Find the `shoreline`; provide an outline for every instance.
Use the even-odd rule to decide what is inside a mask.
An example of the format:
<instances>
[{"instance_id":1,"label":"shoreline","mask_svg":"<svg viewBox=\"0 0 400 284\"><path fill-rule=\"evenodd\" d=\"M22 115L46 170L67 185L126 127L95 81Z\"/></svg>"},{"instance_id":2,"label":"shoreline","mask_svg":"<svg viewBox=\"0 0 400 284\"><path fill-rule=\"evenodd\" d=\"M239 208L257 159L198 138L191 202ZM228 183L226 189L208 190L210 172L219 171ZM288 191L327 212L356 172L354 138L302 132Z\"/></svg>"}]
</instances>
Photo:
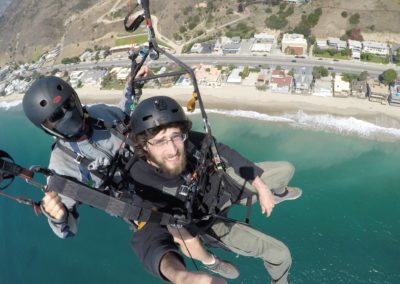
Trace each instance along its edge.
<instances>
[{"instance_id":1,"label":"shoreline","mask_svg":"<svg viewBox=\"0 0 400 284\"><path fill-rule=\"evenodd\" d=\"M239 86L228 85L216 88L199 86L201 93L204 105L206 109L234 110L253 111L263 114L274 115L280 115L302 111L311 114L327 114L349 118L352 117L375 124L379 126L400 129L400 108L388 105L384 105L363 99L353 98L322 97L288 94L274 93L266 91L260 91L251 86ZM100 90L98 86L86 85L76 90L83 104L88 104L99 103L118 104L122 94L122 90ZM152 96L159 95L171 96L184 106L190 100L193 88L189 87L175 87L155 89L151 88L144 88L142 99ZM24 94L15 94L5 97L0 97L0 106L3 102L10 103L22 100Z\"/></svg>"}]
</instances>

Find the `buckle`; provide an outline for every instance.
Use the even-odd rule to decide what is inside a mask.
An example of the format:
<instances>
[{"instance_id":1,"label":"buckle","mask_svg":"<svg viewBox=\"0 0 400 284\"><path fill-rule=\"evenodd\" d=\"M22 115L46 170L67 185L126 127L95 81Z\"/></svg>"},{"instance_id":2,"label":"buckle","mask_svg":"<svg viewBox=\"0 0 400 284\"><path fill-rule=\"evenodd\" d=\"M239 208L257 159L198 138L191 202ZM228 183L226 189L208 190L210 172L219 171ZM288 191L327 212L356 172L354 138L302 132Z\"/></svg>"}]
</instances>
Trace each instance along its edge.
<instances>
[{"instance_id":1,"label":"buckle","mask_svg":"<svg viewBox=\"0 0 400 284\"><path fill-rule=\"evenodd\" d=\"M179 190L179 194L183 196L187 196L189 192L191 189L190 187L185 185L181 185L180 189Z\"/></svg>"},{"instance_id":2,"label":"buckle","mask_svg":"<svg viewBox=\"0 0 400 284\"><path fill-rule=\"evenodd\" d=\"M83 154L77 153L77 155L75 159L74 160L77 164L81 164L81 163L85 157L86 156L81 155Z\"/></svg>"}]
</instances>

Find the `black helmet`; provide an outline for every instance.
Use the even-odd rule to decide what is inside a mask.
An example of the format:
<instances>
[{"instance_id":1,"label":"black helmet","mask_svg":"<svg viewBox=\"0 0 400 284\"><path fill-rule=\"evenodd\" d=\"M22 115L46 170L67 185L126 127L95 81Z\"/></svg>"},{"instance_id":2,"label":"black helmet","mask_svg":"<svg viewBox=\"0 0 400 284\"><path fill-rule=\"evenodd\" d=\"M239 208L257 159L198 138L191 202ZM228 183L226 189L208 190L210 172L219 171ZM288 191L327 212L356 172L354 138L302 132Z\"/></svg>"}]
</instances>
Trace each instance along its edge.
<instances>
[{"instance_id":1,"label":"black helmet","mask_svg":"<svg viewBox=\"0 0 400 284\"><path fill-rule=\"evenodd\" d=\"M135 135L156 127L176 122L183 122L187 123L188 120L181 106L173 99L169 97L165 96L156 96L144 100L138 104L131 117L131 127L132 131Z\"/></svg>"},{"instance_id":2,"label":"black helmet","mask_svg":"<svg viewBox=\"0 0 400 284\"><path fill-rule=\"evenodd\" d=\"M46 76L34 82L27 91L23 99L23 108L26 115L31 122L38 127L51 134L64 139L70 139L81 136L83 133L84 112L79 99L74 89L67 83L58 77L52 76Z\"/></svg>"}]
</instances>

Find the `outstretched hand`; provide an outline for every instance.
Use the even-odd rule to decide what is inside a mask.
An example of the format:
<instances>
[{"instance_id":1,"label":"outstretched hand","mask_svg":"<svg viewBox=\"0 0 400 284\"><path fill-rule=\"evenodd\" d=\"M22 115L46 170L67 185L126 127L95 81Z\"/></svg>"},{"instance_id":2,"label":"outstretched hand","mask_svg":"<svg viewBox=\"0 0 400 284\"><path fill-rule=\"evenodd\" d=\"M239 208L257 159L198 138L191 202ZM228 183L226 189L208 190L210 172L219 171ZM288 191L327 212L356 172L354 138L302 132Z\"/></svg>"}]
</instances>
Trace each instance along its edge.
<instances>
[{"instance_id":1,"label":"outstretched hand","mask_svg":"<svg viewBox=\"0 0 400 284\"><path fill-rule=\"evenodd\" d=\"M274 197L272 193L266 184L258 177L253 181L252 185L256 188L261 209L262 214L266 214L268 218L270 216L275 205L275 201Z\"/></svg>"}]
</instances>

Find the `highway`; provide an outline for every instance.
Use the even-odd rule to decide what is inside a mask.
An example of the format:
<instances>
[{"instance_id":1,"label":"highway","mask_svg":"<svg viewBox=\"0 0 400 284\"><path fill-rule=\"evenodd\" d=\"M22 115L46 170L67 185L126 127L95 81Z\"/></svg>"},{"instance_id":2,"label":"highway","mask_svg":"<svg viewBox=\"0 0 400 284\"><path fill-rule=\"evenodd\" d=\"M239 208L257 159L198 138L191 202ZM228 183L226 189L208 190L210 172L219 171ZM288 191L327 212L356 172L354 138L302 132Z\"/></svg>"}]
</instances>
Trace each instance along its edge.
<instances>
[{"instance_id":1,"label":"highway","mask_svg":"<svg viewBox=\"0 0 400 284\"><path fill-rule=\"evenodd\" d=\"M188 65L198 63L218 65L219 64L224 65L233 64L239 66L249 65L254 67L259 66L268 66L273 67L278 65L284 68L305 67L323 66L329 70L338 73L344 72L358 74L366 70L370 76L376 78L384 71L391 68L400 73L400 68L391 64L387 65L383 64L379 64L367 63L355 60L345 60L335 61L331 59L319 59L314 57L296 58L293 56L272 56L274 55L264 56L222 55L182 55L176 56ZM117 66L126 67L130 66L130 59L117 59L94 62L84 62L72 65L58 65L50 67L42 68L41 71L50 71L55 68L57 68L63 71L91 69L96 67L108 67ZM160 58L156 61L149 60L147 64L151 66L161 66L170 60L160 55Z\"/></svg>"}]
</instances>

